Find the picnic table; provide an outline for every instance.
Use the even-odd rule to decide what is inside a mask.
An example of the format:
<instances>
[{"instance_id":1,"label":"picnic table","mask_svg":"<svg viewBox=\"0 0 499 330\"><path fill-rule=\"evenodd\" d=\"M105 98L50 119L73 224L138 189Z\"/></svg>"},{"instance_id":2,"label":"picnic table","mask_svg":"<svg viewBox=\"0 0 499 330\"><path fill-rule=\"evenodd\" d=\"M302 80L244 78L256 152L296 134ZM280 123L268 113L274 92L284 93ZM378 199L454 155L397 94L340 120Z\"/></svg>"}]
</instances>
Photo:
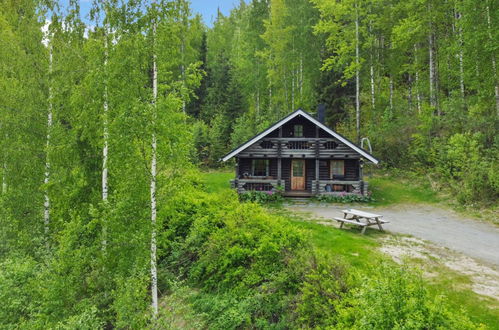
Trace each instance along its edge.
<instances>
[{"instance_id":1,"label":"picnic table","mask_svg":"<svg viewBox=\"0 0 499 330\"><path fill-rule=\"evenodd\" d=\"M366 229L370 226L377 225L379 230L383 231L382 224L389 223L389 221L381 219L384 216L377 214L375 214L353 209L341 210L344 214L343 218L337 217L334 218L336 221L341 222L340 227L341 229L345 223L356 225L362 227L361 233L364 234Z\"/></svg>"}]
</instances>

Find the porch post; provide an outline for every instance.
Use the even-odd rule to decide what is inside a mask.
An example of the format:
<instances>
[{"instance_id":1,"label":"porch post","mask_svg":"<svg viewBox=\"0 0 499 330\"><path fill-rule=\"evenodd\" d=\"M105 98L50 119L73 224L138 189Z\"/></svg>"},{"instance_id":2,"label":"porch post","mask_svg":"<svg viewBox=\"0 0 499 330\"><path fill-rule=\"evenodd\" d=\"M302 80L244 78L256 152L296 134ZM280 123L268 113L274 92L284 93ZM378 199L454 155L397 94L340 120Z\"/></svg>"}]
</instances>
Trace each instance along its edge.
<instances>
[{"instance_id":1,"label":"porch post","mask_svg":"<svg viewBox=\"0 0 499 330\"><path fill-rule=\"evenodd\" d=\"M320 162L319 158L316 158L315 165L315 178L316 182L315 193L318 194L319 192L319 186L320 188L319 179L319 162Z\"/></svg>"},{"instance_id":2,"label":"porch post","mask_svg":"<svg viewBox=\"0 0 499 330\"><path fill-rule=\"evenodd\" d=\"M315 155L316 159L315 166L315 179L316 181L315 194L319 194L320 187L319 180L320 179L319 172L320 158L319 160L320 154L320 147L319 132L319 128L317 125L315 128L316 145L315 143Z\"/></svg>"},{"instance_id":3,"label":"porch post","mask_svg":"<svg viewBox=\"0 0 499 330\"><path fill-rule=\"evenodd\" d=\"M278 159L277 167L278 185L281 185L281 181L282 171L281 172L282 164L282 160L280 156Z\"/></svg>"},{"instance_id":4,"label":"porch post","mask_svg":"<svg viewBox=\"0 0 499 330\"><path fill-rule=\"evenodd\" d=\"M277 167L277 173L278 185L281 185L282 173L282 150L281 141L282 140L278 139L277 146L277 162L278 160ZM283 126L279 127L279 138L283 137L282 136L282 127Z\"/></svg>"},{"instance_id":5,"label":"porch post","mask_svg":"<svg viewBox=\"0 0 499 330\"><path fill-rule=\"evenodd\" d=\"M359 175L360 187L360 191L362 195L365 195L364 185L363 178L363 161L361 157L359 160Z\"/></svg>"},{"instance_id":6,"label":"porch post","mask_svg":"<svg viewBox=\"0 0 499 330\"><path fill-rule=\"evenodd\" d=\"M315 165L315 178L316 182L315 193L318 194L320 189L319 179L320 179L319 171L320 163L320 141L318 138L318 129L316 126L316 136L317 136L315 148L315 160L316 158Z\"/></svg>"},{"instance_id":7,"label":"porch post","mask_svg":"<svg viewBox=\"0 0 499 330\"><path fill-rule=\"evenodd\" d=\"M239 159L237 156L235 159L236 164L235 169L235 179L238 180L239 176Z\"/></svg>"}]
</instances>

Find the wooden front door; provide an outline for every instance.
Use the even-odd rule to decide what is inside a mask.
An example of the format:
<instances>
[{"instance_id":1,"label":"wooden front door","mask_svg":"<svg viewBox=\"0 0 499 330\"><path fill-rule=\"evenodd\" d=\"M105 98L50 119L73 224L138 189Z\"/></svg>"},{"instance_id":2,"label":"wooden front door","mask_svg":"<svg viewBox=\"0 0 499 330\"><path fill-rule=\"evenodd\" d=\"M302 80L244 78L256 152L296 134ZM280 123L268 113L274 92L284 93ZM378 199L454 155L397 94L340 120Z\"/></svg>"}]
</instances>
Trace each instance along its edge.
<instances>
[{"instance_id":1,"label":"wooden front door","mask_svg":"<svg viewBox=\"0 0 499 330\"><path fill-rule=\"evenodd\" d=\"M301 159L293 159L291 165L291 190L305 190L305 161Z\"/></svg>"}]
</instances>

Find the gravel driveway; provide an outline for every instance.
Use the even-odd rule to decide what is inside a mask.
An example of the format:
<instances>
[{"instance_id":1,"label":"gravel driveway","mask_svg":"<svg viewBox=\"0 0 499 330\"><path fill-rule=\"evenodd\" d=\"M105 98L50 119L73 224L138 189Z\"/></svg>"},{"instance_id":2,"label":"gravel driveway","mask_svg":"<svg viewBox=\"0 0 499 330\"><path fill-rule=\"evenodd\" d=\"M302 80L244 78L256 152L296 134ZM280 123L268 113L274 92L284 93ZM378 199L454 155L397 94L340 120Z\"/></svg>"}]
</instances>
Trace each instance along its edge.
<instances>
[{"instance_id":1,"label":"gravel driveway","mask_svg":"<svg viewBox=\"0 0 499 330\"><path fill-rule=\"evenodd\" d=\"M471 257L484 261L497 269L499 268L499 227L471 219L467 219L451 211L428 205L399 205L390 207L382 207L354 206L357 209L384 215L384 219L391 221L383 226L385 230L398 233L409 234L413 236L459 252ZM331 218L337 216L342 216L341 210L350 207L346 205L329 205L308 203L290 205L286 208L294 211L311 213L315 217ZM377 229L370 227L366 232Z\"/></svg>"}]
</instances>

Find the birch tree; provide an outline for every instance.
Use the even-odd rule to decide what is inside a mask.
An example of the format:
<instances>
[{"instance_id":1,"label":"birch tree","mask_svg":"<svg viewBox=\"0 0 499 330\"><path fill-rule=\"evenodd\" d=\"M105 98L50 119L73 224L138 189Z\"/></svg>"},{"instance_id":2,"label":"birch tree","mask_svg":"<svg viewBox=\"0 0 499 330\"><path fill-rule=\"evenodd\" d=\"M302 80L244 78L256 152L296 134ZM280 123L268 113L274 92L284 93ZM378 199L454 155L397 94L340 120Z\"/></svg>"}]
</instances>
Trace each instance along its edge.
<instances>
[{"instance_id":1,"label":"birch tree","mask_svg":"<svg viewBox=\"0 0 499 330\"><path fill-rule=\"evenodd\" d=\"M157 143L155 129L157 113L156 115L157 108L156 108L158 93L158 76L157 65L156 42L157 16L155 12L152 21L152 105L153 109L152 120L151 153L151 170L150 193L151 219L151 287L152 305L153 317L156 317L158 313L158 300L157 277L157 257L156 234L156 222L157 218L156 199L157 153ZM153 2L153 12L157 11Z\"/></svg>"},{"instance_id":2,"label":"birch tree","mask_svg":"<svg viewBox=\"0 0 499 330\"><path fill-rule=\"evenodd\" d=\"M491 57L492 67L492 72L494 84L494 88L496 108L496 112L498 117L499 117L499 82L498 78L495 53L492 53ZM493 43L495 42L497 45L497 40L494 41L494 40L492 32L493 30L491 22L490 8L489 1L487 0L486 10L487 26L487 31L489 38L490 42Z\"/></svg>"},{"instance_id":3,"label":"birch tree","mask_svg":"<svg viewBox=\"0 0 499 330\"><path fill-rule=\"evenodd\" d=\"M48 97L47 126L46 145L45 168L44 179L44 183L46 187L44 195L44 228L47 242L48 240L49 229L50 221L50 199L47 186L48 186L50 178L50 162L49 153L51 146L51 134L53 117L52 108L52 91L51 82L49 78ZM50 36L48 36L49 67L48 69L49 77L53 76L52 75L53 55L52 48L52 44L50 40Z\"/></svg>"}]
</instances>

